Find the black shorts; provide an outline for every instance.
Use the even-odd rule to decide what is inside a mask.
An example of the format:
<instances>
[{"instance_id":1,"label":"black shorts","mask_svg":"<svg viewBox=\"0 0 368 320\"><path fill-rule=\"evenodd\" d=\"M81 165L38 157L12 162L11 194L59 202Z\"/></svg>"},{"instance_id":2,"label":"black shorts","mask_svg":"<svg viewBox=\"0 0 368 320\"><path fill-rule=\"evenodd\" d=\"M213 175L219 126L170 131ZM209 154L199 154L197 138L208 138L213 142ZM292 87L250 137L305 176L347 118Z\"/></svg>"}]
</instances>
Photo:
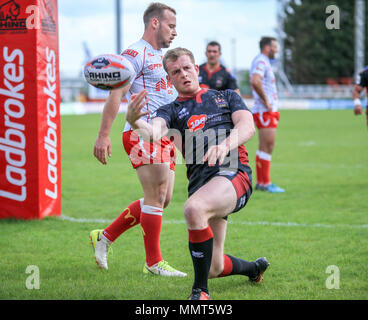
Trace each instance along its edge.
<instances>
[{"instance_id":1,"label":"black shorts","mask_svg":"<svg viewBox=\"0 0 368 320\"><path fill-rule=\"evenodd\" d=\"M216 176L221 176L227 178L233 185L236 191L237 195L237 202L235 207L232 213L236 212L242 209L247 203L252 193L252 172L251 168L247 165L242 164L237 171L227 170L226 168L212 167L205 166L200 174L196 175L196 179L189 177L188 194L188 198L192 195L200 188L204 185L211 179Z\"/></svg>"}]
</instances>

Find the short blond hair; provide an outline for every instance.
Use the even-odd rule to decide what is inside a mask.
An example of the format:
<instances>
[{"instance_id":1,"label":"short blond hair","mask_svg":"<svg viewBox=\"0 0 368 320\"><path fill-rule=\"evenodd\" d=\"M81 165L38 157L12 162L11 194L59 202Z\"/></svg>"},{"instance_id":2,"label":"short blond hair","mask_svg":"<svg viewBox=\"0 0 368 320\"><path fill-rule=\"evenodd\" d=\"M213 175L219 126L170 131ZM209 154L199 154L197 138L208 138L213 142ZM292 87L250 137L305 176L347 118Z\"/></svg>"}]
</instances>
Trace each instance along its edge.
<instances>
[{"instance_id":1,"label":"short blond hair","mask_svg":"<svg viewBox=\"0 0 368 320\"><path fill-rule=\"evenodd\" d=\"M193 53L189 50L185 48L178 47L167 51L163 59L163 65L166 72L168 73L167 66L167 61L170 60L174 62L181 56L185 55L189 56L190 59L193 64L195 65L195 59Z\"/></svg>"},{"instance_id":2,"label":"short blond hair","mask_svg":"<svg viewBox=\"0 0 368 320\"><path fill-rule=\"evenodd\" d=\"M143 20L145 27L146 30L150 22L153 18L157 18L160 21L162 19L164 11L168 10L175 14L176 16L176 10L162 3L156 2L154 2L149 5L145 11L143 16Z\"/></svg>"}]
</instances>

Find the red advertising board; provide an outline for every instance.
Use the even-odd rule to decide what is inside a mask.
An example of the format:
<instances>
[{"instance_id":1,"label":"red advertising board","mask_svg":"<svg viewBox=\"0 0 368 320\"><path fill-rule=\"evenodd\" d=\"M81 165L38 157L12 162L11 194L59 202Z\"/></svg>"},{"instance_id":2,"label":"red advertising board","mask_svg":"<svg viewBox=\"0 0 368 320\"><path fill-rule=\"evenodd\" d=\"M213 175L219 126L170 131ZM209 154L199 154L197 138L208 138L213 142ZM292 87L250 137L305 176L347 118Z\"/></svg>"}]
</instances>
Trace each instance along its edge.
<instances>
[{"instance_id":1,"label":"red advertising board","mask_svg":"<svg viewBox=\"0 0 368 320\"><path fill-rule=\"evenodd\" d=\"M61 169L60 126L60 96L58 30L57 0L0 0L0 218L40 219L46 216L61 214Z\"/></svg>"}]
</instances>

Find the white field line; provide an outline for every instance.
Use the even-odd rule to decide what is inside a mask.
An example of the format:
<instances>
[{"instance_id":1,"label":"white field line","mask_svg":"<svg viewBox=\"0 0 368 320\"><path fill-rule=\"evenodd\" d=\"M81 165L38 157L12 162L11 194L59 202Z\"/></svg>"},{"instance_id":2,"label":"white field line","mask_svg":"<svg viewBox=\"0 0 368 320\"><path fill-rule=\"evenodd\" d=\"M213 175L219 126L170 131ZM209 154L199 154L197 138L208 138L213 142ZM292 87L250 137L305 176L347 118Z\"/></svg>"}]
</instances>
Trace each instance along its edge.
<instances>
[{"instance_id":1,"label":"white field line","mask_svg":"<svg viewBox=\"0 0 368 320\"><path fill-rule=\"evenodd\" d=\"M339 228L345 228L364 229L368 229L368 224L355 225L343 224L326 224L316 223L312 224L289 222L278 222L258 221L254 222L238 221L235 222L230 220L229 224L239 225L258 226L262 225L263 226L289 227L294 227L317 228L332 228L330 229ZM75 218L63 215L61 215L61 220L69 221L73 222L82 223L99 223L110 224L114 220L101 219L97 219ZM185 224L185 220L167 220L163 219L163 224Z\"/></svg>"}]
</instances>

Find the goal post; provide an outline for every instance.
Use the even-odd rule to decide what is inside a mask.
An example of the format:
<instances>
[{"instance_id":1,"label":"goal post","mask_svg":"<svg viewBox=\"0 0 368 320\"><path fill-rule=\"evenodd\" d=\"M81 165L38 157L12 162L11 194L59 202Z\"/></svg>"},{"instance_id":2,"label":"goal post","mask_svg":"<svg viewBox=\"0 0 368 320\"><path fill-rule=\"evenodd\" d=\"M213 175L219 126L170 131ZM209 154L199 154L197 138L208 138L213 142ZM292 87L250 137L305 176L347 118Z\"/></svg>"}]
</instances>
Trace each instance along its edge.
<instances>
[{"instance_id":1,"label":"goal post","mask_svg":"<svg viewBox=\"0 0 368 320\"><path fill-rule=\"evenodd\" d=\"M60 127L60 89L59 66L58 29L58 11L57 0L0 0L0 218L41 219L46 216L61 214L61 150Z\"/></svg>"}]
</instances>

